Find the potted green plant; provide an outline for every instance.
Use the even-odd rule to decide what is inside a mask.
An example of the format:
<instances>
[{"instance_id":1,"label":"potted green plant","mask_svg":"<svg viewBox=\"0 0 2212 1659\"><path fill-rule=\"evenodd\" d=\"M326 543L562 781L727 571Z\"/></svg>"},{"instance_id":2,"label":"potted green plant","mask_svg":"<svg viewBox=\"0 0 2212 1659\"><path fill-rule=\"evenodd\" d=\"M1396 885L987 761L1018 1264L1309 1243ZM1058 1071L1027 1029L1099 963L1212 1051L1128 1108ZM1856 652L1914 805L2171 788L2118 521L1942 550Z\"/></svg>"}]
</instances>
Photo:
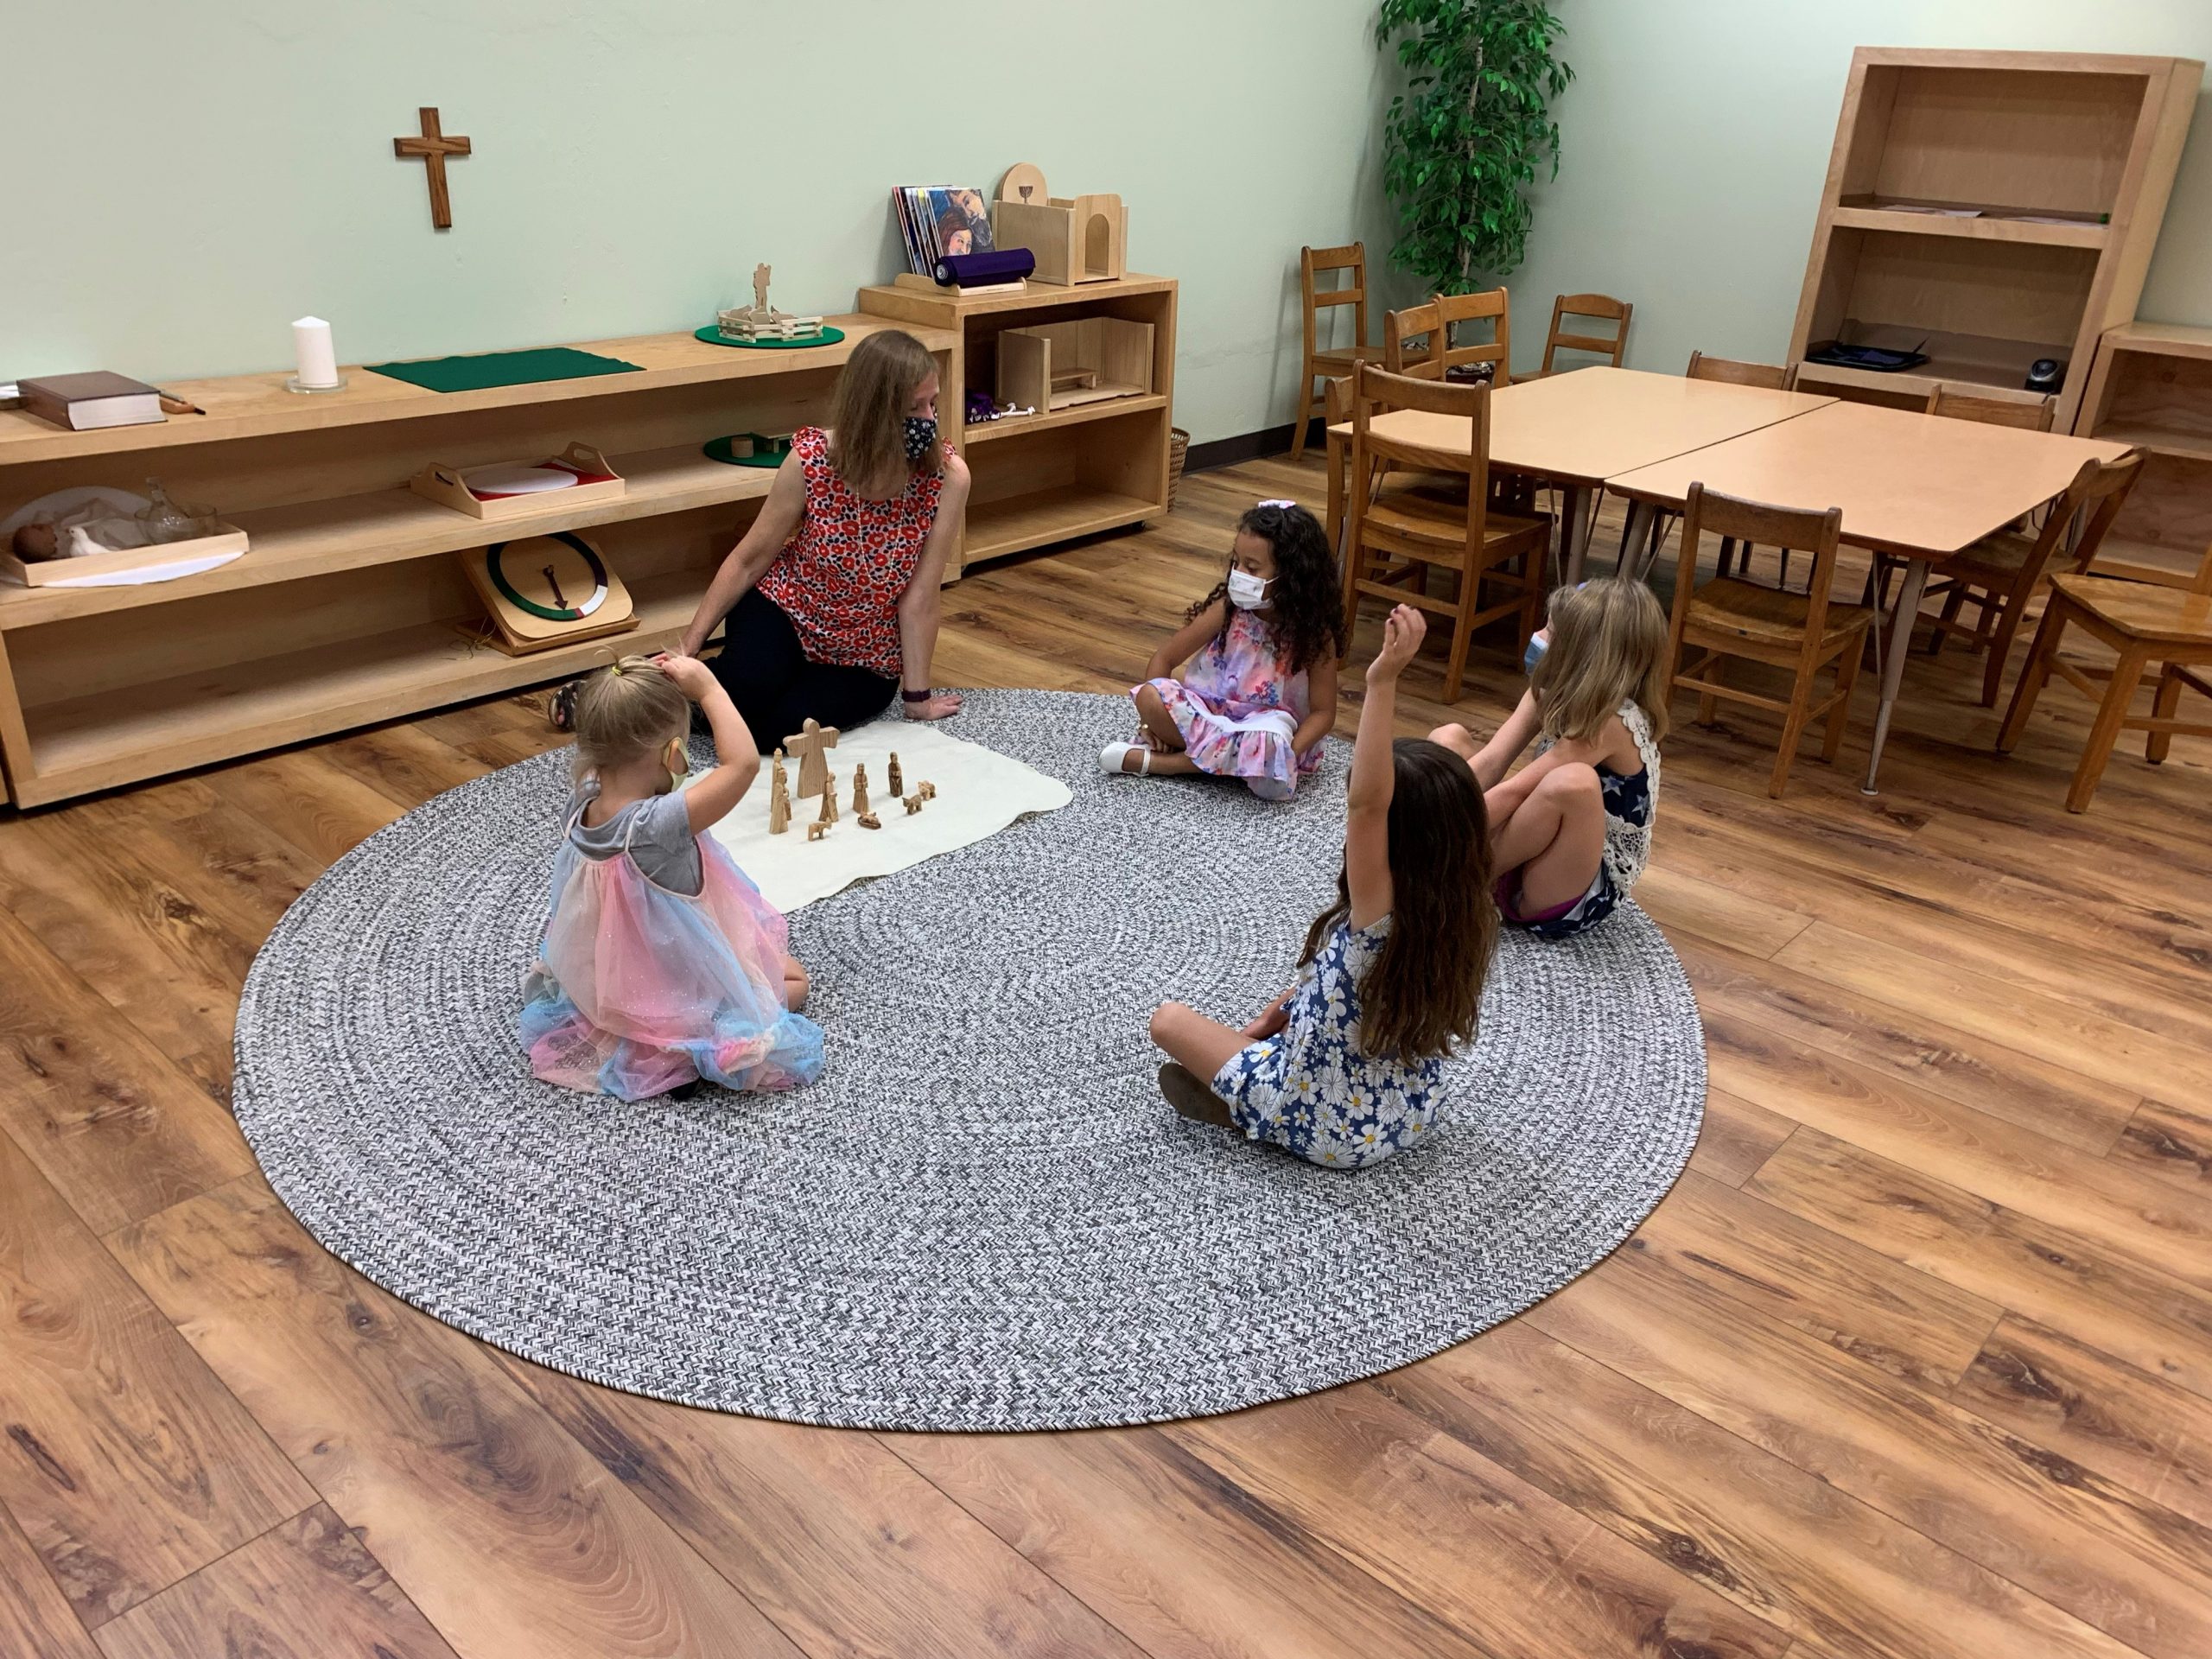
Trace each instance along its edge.
<instances>
[{"instance_id":1,"label":"potted green plant","mask_svg":"<svg viewBox=\"0 0 2212 1659\"><path fill-rule=\"evenodd\" d=\"M1384 128L1383 182L1398 214L1400 237L1390 252L1394 264L1421 280L1429 292L1462 293L1491 285L1522 263L1533 216L1527 193L1546 161L1556 176L1560 134L1548 106L1572 79L1572 70L1554 54L1565 25L1538 0L1382 0L1376 28L1378 49L1396 38L1396 54L1408 78L1406 90L1393 99Z\"/></svg>"}]
</instances>

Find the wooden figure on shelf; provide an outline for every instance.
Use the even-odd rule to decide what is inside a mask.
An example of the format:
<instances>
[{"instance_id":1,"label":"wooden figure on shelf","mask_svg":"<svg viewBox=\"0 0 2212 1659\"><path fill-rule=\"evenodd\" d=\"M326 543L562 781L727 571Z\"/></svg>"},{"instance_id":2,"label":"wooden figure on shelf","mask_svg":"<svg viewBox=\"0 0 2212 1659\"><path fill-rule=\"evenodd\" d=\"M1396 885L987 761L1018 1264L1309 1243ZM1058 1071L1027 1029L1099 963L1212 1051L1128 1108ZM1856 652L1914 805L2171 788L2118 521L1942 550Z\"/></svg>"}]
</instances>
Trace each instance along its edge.
<instances>
[{"instance_id":1,"label":"wooden figure on shelf","mask_svg":"<svg viewBox=\"0 0 2212 1659\"><path fill-rule=\"evenodd\" d=\"M796 315L778 311L770 305L768 298L771 267L764 263L757 265L753 275L753 305L749 308L729 308L718 313L718 330L724 338L750 342L767 340L789 341L812 338L824 333L823 317Z\"/></svg>"},{"instance_id":2,"label":"wooden figure on shelf","mask_svg":"<svg viewBox=\"0 0 2212 1659\"><path fill-rule=\"evenodd\" d=\"M901 766L898 753L891 752L888 761L888 786L891 794L895 797L902 796L904 791Z\"/></svg>"},{"instance_id":3,"label":"wooden figure on shelf","mask_svg":"<svg viewBox=\"0 0 2212 1659\"><path fill-rule=\"evenodd\" d=\"M925 801L934 799L937 794L933 783L924 779L918 786L917 793L921 799Z\"/></svg>"},{"instance_id":4,"label":"wooden figure on shelf","mask_svg":"<svg viewBox=\"0 0 2212 1659\"><path fill-rule=\"evenodd\" d=\"M839 819L836 774L832 773L826 781L822 795L818 820L825 823L834 823Z\"/></svg>"},{"instance_id":5,"label":"wooden figure on shelf","mask_svg":"<svg viewBox=\"0 0 2212 1659\"><path fill-rule=\"evenodd\" d=\"M856 821L861 827L870 830L879 830L882 827L880 819L873 811L856 814Z\"/></svg>"},{"instance_id":6,"label":"wooden figure on shelf","mask_svg":"<svg viewBox=\"0 0 2212 1659\"><path fill-rule=\"evenodd\" d=\"M869 813L870 808L866 768L864 763L855 766L853 787L852 807L856 817L864 817Z\"/></svg>"},{"instance_id":7,"label":"wooden figure on shelf","mask_svg":"<svg viewBox=\"0 0 2212 1659\"><path fill-rule=\"evenodd\" d=\"M809 843L823 839L831 827L830 823L817 820L806 825L806 837Z\"/></svg>"},{"instance_id":8,"label":"wooden figure on shelf","mask_svg":"<svg viewBox=\"0 0 2212 1659\"><path fill-rule=\"evenodd\" d=\"M838 728L821 727L811 716L804 721L802 732L785 737L783 747L800 760L795 796L801 800L823 791L830 781L826 752L836 746L840 734Z\"/></svg>"},{"instance_id":9,"label":"wooden figure on shelf","mask_svg":"<svg viewBox=\"0 0 2212 1659\"><path fill-rule=\"evenodd\" d=\"M906 814L910 816L919 813L923 807L923 798L919 794L905 796L902 801Z\"/></svg>"},{"instance_id":10,"label":"wooden figure on shelf","mask_svg":"<svg viewBox=\"0 0 2212 1659\"><path fill-rule=\"evenodd\" d=\"M791 816L790 781L785 761L785 751L779 747L773 753L768 816L769 832L772 835L786 833Z\"/></svg>"}]
</instances>

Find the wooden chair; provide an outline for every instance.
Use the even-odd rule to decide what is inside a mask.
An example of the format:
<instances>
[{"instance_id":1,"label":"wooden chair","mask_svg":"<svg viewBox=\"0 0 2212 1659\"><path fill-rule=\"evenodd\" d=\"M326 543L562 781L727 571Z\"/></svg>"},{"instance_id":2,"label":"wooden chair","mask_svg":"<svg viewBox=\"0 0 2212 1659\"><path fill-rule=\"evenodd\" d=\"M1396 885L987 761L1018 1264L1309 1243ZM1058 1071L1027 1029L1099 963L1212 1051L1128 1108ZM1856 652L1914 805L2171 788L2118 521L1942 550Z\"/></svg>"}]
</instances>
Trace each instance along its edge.
<instances>
[{"instance_id":1,"label":"wooden chair","mask_svg":"<svg viewBox=\"0 0 2212 1659\"><path fill-rule=\"evenodd\" d=\"M1962 391L1948 383L1939 381L1930 392L1924 408L1925 414L2047 433L2052 429L2056 398L2048 396L2035 399L1998 398Z\"/></svg>"},{"instance_id":2,"label":"wooden chair","mask_svg":"<svg viewBox=\"0 0 2212 1659\"><path fill-rule=\"evenodd\" d=\"M2183 588L2088 573L2094 555L2052 579L2050 598L1995 747L2001 754L2013 749L2048 678L2055 673L2096 702L2098 709L2065 799L2068 811L2086 810L2122 729L2145 730L2146 762L2159 765L2167 756L2174 734L2212 737L2212 721L2176 719L2183 689L2212 699L2212 680L2198 671L2212 667L2212 549L2208 549L2193 578ZM2095 682L2101 672L2067 662L2058 652L2068 626L2077 626L2114 652L2118 659L2099 690ZM2132 699L2147 665L2159 664L2151 715L2131 715Z\"/></svg>"},{"instance_id":3,"label":"wooden chair","mask_svg":"<svg viewBox=\"0 0 2212 1659\"><path fill-rule=\"evenodd\" d=\"M1694 350L1685 370L1685 378L1780 391L1794 390L1796 377L1795 367L1708 356ZM1733 570L1748 576L1751 546L1738 546L1732 537L1723 537L1717 556L1716 575L1727 576ZM1644 558L1646 569L1656 560L1675 518L1673 514L1662 511L1655 515ZM1789 548L1781 550L1778 584L1786 588L1789 581Z\"/></svg>"},{"instance_id":4,"label":"wooden chair","mask_svg":"<svg viewBox=\"0 0 2212 1659\"><path fill-rule=\"evenodd\" d=\"M1539 626L1549 531L1548 521L1500 513L1489 502L1489 388L1395 376L1363 364L1355 371L1344 581L1347 616L1353 617L1363 595L1408 603L1453 621L1443 700L1454 702L1459 696L1468 646L1476 628L1510 616L1516 618L1521 649ZM1472 422L1472 444L1435 449L1387 440L1371 429L1372 416L1392 408L1414 410ZM1382 493L1395 471L1426 475L1456 474L1464 480L1464 499L1445 499L1426 490ZM1424 578L1432 569L1458 573L1457 590L1449 601L1428 594ZM1499 603L1482 605L1484 585L1504 590Z\"/></svg>"},{"instance_id":5,"label":"wooden chair","mask_svg":"<svg viewBox=\"0 0 2212 1659\"><path fill-rule=\"evenodd\" d=\"M1539 377L1548 377L1555 372L1555 353L1562 348L1602 355L1611 366L1621 367L1632 310L1630 303L1602 295L1587 293L1561 296L1556 298ZM1565 333L1564 325L1567 318L1610 320L1617 326L1610 340L1592 334Z\"/></svg>"},{"instance_id":6,"label":"wooden chair","mask_svg":"<svg viewBox=\"0 0 2212 1659\"><path fill-rule=\"evenodd\" d=\"M1347 376L1357 362L1373 358L1376 350L1369 345L1366 264L1363 241L1347 245L1321 249L1303 246L1300 254L1303 339L1300 406L1294 430L1291 454L1293 460L1301 459L1312 419L1325 413L1325 401L1313 396L1316 378ZM1353 343L1348 346L1322 349L1318 346L1319 312L1348 304L1355 306ZM1324 291L1316 282L1319 273L1349 270L1353 275L1345 285Z\"/></svg>"},{"instance_id":7,"label":"wooden chair","mask_svg":"<svg viewBox=\"0 0 2212 1659\"><path fill-rule=\"evenodd\" d=\"M1711 723L1719 699L1780 711L1784 720L1780 748L1770 783L1770 797L1782 797L1801 735L1815 720L1827 719L1821 759L1832 763L1839 753L1867 634L1875 617L1871 607L1833 604L1841 510L1794 510L1731 498L1693 482L1687 494L1671 619L1669 692L1687 689L1699 692L1699 723ZM1746 544L1758 542L1812 553L1814 568L1804 594L1768 588L1736 577L1720 576L1695 587L1699 543L1707 531ZM1789 669L1794 676L1787 702L1728 686L1724 679L1723 658L1745 658ZM1834 683L1827 696L1815 698L1815 682L1821 667L1834 661ZM1681 656L1692 647L1706 654L1686 666Z\"/></svg>"},{"instance_id":8,"label":"wooden chair","mask_svg":"<svg viewBox=\"0 0 2212 1659\"><path fill-rule=\"evenodd\" d=\"M1796 368L1709 356L1694 350L1685 372L1685 378L1781 391L1794 390Z\"/></svg>"},{"instance_id":9,"label":"wooden chair","mask_svg":"<svg viewBox=\"0 0 2212 1659\"><path fill-rule=\"evenodd\" d=\"M1435 296L1424 304L1385 315L1382 364L1389 373L1432 380L1445 379L1448 370L1477 362L1494 365L1493 386L1501 389L1510 384L1510 303L1507 290L1502 288L1473 294ZM1484 321L1493 323L1493 336L1489 341L1470 344L1454 343L1452 330L1456 324Z\"/></svg>"},{"instance_id":10,"label":"wooden chair","mask_svg":"<svg viewBox=\"0 0 2212 1659\"><path fill-rule=\"evenodd\" d=\"M1981 705L1994 708L2009 652L2025 604L2040 585L2078 517L2083 524L2073 549L2080 569L2087 569L2144 466L2142 451L2132 449L2110 463L2087 461L2035 533L2012 528L1986 537L1944 563L1923 597L1944 596L1941 615L1927 620L1933 631L1929 654L1939 653L1947 635L1963 637L1971 649L1988 651ZM1971 626L1959 620L1961 608L1969 601L1976 606L1976 619Z\"/></svg>"}]
</instances>

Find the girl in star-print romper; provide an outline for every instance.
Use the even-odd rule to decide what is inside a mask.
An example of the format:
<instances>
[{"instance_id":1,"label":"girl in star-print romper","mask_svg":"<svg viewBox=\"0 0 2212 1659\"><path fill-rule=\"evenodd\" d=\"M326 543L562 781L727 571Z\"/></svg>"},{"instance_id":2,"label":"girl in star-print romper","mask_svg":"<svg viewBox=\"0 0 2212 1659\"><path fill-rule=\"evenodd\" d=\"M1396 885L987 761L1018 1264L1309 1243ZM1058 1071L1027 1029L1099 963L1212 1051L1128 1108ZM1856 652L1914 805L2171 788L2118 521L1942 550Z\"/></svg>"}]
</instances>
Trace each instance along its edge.
<instances>
[{"instance_id":1,"label":"girl in star-print romper","mask_svg":"<svg viewBox=\"0 0 2212 1659\"><path fill-rule=\"evenodd\" d=\"M1240 1031L1172 1002L1155 1011L1151 1035L1173 1059L1160 1069L1161 1091L1181 1115L1236 1128L1324 1167L1362 1169L1420 1143L1450 1106L1442 1091L1442 1059L1473 1039L1483 988L1498 933L1483 797L1463 759L1428 739L1392 741L1397 680L1426 632L1420 612L1400 605L1386 622L1384 644L1370 668L1348 791L1344 855L1335 902L1312 924L1297 984Z\"/></svg>"}]
</instances>

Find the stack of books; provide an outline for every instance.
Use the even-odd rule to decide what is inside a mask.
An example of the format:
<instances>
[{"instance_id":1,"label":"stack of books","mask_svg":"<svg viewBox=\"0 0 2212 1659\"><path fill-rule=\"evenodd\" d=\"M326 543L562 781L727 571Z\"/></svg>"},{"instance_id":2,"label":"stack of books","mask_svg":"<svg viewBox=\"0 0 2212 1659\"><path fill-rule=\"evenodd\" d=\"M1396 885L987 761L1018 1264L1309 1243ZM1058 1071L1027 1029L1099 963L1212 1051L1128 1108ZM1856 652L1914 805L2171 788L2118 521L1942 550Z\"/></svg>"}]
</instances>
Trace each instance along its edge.
<instances>
[{"instance_id":1,"label":"stack of books","mask_svg":"<svg viewBox=\"0 0 2212 1659\"><path fill-rule=\"evenodd\" d=\"M892 194L893 209L899 226L911 270L918 276L933 276L938 259L947 255L991 251L994 246L988 201L980 189L960 187L897 187Z\"/></svg>"}]
</instances>

